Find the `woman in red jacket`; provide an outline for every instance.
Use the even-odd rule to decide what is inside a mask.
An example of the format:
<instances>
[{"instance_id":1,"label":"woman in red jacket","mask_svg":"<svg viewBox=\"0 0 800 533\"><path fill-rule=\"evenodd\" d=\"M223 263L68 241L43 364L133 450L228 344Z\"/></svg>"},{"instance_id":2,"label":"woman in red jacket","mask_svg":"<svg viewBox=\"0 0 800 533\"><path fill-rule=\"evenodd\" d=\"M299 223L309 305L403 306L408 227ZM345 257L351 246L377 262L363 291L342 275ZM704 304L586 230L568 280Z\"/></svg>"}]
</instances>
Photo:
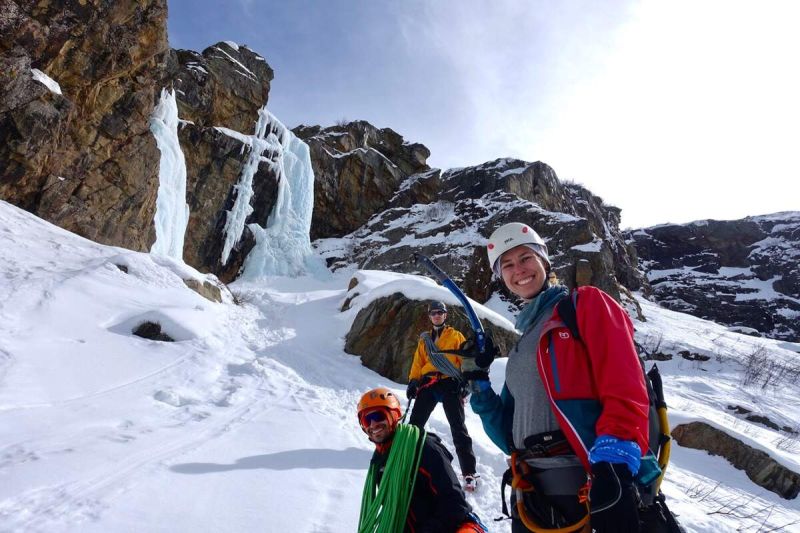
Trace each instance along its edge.
<instances>
[{"instance_id":1,"label":"woman in red jacket","mask_svg":"<svg viewBox=\"0 0 800 533\"><path fill-rule=\"evenodd\" d=\"M596 533L639 533L637 498L634 483L642 457L648 451L648 397L643 375L633 341L633 326L625 311L607 294L595 287L580 287L572 296L576 302L577 323L582 339L575 339L555 308L560 300L571 295L564 286L548 286L548 274L551 268L546 244L533 229L523 223L510 223L499 228L491 235L487 248L488 258L495 274L502 279L507 288L526 302L515 325L523 335L508 355L505 384L500 396L491 389L486 372L475 374L471 407L481 418L486 432L505 453L528 451L545 469L549 461L563 463L564 457L548 457L556 449L575 456L591 476L589 499L591 526ZM549 510L541 520L551 520L550 527L562 526L571 519ZM528 531L518 516L512 513L512 532Z\"/></svg>"}]
</instances>

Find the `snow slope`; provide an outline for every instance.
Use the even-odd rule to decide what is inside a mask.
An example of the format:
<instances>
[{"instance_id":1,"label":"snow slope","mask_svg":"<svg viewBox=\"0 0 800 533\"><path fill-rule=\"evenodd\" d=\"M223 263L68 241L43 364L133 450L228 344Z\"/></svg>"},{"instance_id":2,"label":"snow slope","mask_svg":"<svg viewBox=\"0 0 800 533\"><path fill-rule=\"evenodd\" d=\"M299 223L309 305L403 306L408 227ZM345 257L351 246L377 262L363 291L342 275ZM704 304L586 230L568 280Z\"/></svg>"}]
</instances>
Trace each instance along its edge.
<instances>
[{"instance_id":1,"label":"snow slope","mask_svg":"<svg viewBox=\"0 0 800 533\"><path fill-rule=\"evenodd\" d=\"M275 277L256 284L234 283L237 302L211 303L187 288L181 279L203 276L175 260L98 245L55 227L0 200L0 531L207 531L342 532L355 530L361 490L372 447L358 427L353 407L363 391L382 384L402 393L404 386L387 381L361 365L359 359L343 352L343 339L359 308L381 293L384 281L412 295L438 294L440 288L413 276L358 274L371 291L360 296L348 312L339 313L351 272L339 271L328 279ZM767 387L741 386L741 365L760 345L774 359L796 363L800 346L757 339L730 332L722 327L642 302L649 321L637 324L642 343L660 339L661 350L673 353L683 349L714 355L707 363L677 358L661 364L674 424L699 418L729 430L799 471L798 451L778 432L737 419L724 408L728 403L751 407L777 421L794 426L800 414L797 382ZM665 491L690 532L800 530L800 504L759 488L722 459L675 446ZM493 531L509 531L508 522L493 522L500 508L498 487L505 461L481 430L478 418L468 412L468 425L474 439L484 488L468 498ZM129 331L143 319L157 319L178 342L167 343L135 338ZM450 439L441 409L434 413L428 428ZM499 388L504 362L497 361L491 371Z\"/></svg>"}]
</instances>

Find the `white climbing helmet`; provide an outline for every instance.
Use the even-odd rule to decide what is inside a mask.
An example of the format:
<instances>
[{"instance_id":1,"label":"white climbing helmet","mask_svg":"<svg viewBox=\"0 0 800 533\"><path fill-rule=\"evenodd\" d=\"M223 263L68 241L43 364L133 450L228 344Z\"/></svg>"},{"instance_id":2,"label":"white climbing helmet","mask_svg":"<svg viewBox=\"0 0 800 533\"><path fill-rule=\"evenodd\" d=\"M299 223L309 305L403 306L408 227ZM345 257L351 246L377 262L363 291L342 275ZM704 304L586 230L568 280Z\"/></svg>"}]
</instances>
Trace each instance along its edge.
<instances>
[{"instance_id":1,"label":"white climbing helmet","mask_svg":"<svg viewBox=\"0 0 800 533\"><path fill-rule=\"evenodd\" d=\"M528 245L544 262L547 270L551 269L547 247L542 238L529 226L525 224L517 222L513 222L504 225L495 230L489 238L487 246L487 253L489 262L494 273L500 278L499 259L503 253L519 245Z\"/></svg>"}]
</instances>

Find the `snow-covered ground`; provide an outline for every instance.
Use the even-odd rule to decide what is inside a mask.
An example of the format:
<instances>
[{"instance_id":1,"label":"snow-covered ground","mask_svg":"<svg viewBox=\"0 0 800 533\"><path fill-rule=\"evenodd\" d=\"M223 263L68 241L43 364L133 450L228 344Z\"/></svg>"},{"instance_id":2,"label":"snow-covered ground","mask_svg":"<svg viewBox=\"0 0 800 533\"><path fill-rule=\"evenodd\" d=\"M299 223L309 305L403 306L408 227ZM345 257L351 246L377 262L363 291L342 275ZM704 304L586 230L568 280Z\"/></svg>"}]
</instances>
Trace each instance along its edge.
<instances>
[{"instance_id":1,"label":"snow-covered ground","mask_svg":"<svg viewBox=\"0 0 800 533\"><path fill-rule=\"evenodd\" d=\"M96 244L54 227L0 200L0 531L197 531L354 532L371 446L357 425L354 407L362 391L384 384L402 394L405 387L382 378L343 351L344 338L359 308L381 293L386 282L412 295L438 294L441 289L414 276L358 273L365 289L348 312L339 312L352 272L338 272L326 279L273 277L259 283L233 284L237 302L211 303L186 287L182 279L204 276L174 260ZM797 364L800 346L744 336L706 321L664 310L642 300L647 322L637 322L639 342L672 354L684 350L712 356L706 363L676 357L661 364L673 424L702 419L765 451L793 470L800 471L798 439L737 418L725 406L745 406L781 425L796 427L800 414L797 383L742 385L743 368L756 352L787 364ZM800 499L788 501L757 486L721 458L675 445L664 490L688 532L800 531ZM484 485L469 500L493 531L510 531L508 523L491 521L500 514L499 482L506 463L483 432L476 416L467 413ZM178 343L151 341L130 335L131 328L146 319L158 321ZM444 414L437 408L428 427L450 441ZM499 387L504 362L498 360L491 370Z\"/></svg>"}]
</instances>

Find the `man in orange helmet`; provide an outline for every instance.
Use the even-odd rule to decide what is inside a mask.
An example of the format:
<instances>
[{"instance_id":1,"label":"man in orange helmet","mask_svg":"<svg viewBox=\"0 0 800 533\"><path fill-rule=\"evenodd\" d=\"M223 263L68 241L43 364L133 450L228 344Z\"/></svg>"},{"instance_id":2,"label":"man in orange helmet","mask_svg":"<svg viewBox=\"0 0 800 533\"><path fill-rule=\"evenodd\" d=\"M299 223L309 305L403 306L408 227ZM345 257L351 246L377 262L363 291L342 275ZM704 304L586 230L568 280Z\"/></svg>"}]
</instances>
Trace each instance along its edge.
<instances>
[{"instance_id":1,"label":"man in orange helmet","mask_svg":"<svg viewBox=\"0 0 800 533\"><path fill-rule=\"evenodd\" d=\"M418 430L422 440L417 473L409 478L415 479L405 522L405 531L424 533L481 533L485 531L466 499L458 478L451 465L453 457L442 444L438 436ZM389 461L401 417L401 406L396 396L390 389L381 387L365 392L358 404L358 419L362 429L376 447L369 466L374 485L367 490L373 494L379 493L382 480L396 474L387 470L387 465L413 465L415 460L401 461ZM418 453L420 447L418 442L408 453ZM398 448L394 453L406 453Z\"/></svg>"}]
</instances>

